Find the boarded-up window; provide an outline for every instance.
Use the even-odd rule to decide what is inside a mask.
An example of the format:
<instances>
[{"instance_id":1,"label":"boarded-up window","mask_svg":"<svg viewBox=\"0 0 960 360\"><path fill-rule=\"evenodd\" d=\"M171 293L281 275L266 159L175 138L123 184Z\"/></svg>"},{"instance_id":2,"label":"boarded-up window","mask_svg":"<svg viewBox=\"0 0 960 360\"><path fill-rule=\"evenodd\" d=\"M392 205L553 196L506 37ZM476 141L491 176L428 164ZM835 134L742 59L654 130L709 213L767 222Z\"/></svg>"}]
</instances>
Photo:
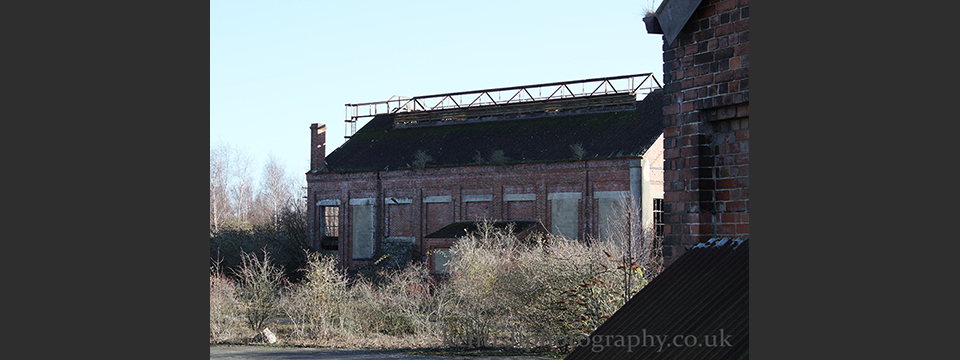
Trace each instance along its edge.
<instances>
[{"instance_id":1,"label":"boarded-up window","mask_svg":"<svg viewBox=\"0 0 960 360\"><path fill-rule=\"evenodd\" d=\"M416 210L412 203L412 198L386 198L385 201L387 212L387 220L385 237L390 238L398 237L407 238L415 236L415 220Z\"/></svg>"},{"instance_id":2,"label":"boarded-up window","mask_svg":"<svg viewBox=\"0 0 960 360\"><path fill-rule=\"evenodd\" d=\"M506 220L535 220L534 209L536 197L534 193L522 193L518 194L505 194L504 199L505 209L504 213Z\"/></svg>"},{"instance_id":3,"label":"boarded-up window","mask_svg":"<svg viewBox=\"0 0 960 360\"><path fill-rule=\"evenodd\" d=\"M551 204L551 233L558 236L563 236L570 239L577 239L579 231L579 201L581 197L580 193L566 192L568 193L555 193L547 194Z\"/></svg>"},{"instance_id":4,"label":"boarded-up window","mask_svg":"<svg viewBox=\"0 0 960 360\"><path fill-rule=\"evenodd\" d=\"M599 233L601 241L607 241L617 239L620 241L625 241L630 234L628 203L630 194L629 192L604 191L596 191L593 196L597 199L599 228Z\"/></svg>"},{"instance_id":5,"label":"boarded-up window","mask_svg":"<svg viewBox=\"0 0 960 360\"><path fill-rule=\"evenodd\" d=\"M534 220L534 206L535 202L531 201L517 201L515 202L507 202L507 208L506 220Z\"/></svg>"},{"instance_id":6,"label":"boarded-up window","mask_svg":"<svg viewBox=\"0 0 960 360\"><path fill-rule=\"evenodd\" d=\"M464 219L470 221L491 220L491 207L492 195L464 195L462 199L464 211Z\"/></svg>"},{"instance_id":7,"label":"boarded-up window","mask_svg":"<svg viewBox=\"0 0 960 360\"><path fill-rule=\"evenodd\" d=\"M423 199L425 209L426 227L426 233L428 234L432 233L453 222L453 207L450 196L428 196Z\"/></svg>"},{"instance_id":8,"label":"boarded-up window","mask_svg":"<svg viewBox=\"0 0 960 360\"><path fill-rule=\"evenodd\" d=\"M375 218L374 199L351 199L352 211L352 232L353 254L353 259L366 259L372 257L374 250L374 241L373 241Z\"/></svg>"}]
</instances>

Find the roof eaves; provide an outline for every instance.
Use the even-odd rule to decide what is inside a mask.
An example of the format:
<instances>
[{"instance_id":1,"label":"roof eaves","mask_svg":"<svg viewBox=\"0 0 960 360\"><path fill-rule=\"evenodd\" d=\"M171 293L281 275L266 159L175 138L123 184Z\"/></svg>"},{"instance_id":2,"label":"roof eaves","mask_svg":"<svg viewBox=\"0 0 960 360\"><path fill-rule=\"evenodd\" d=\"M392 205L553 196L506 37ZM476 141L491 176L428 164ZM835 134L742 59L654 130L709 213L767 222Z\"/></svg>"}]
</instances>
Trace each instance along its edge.
<instances>
[{"instance_id":1,"label":"roof eaves","mask_svg":"<svg viewBox=\"0 0 960 360\"><path fill-rule=\"evenodd\" d=\"M668 45L672 44L682 29L689 20L693 13L703 0L664 0L656 11L655 16L662 30L662 32Z\"/></svg>"}]
</instances>

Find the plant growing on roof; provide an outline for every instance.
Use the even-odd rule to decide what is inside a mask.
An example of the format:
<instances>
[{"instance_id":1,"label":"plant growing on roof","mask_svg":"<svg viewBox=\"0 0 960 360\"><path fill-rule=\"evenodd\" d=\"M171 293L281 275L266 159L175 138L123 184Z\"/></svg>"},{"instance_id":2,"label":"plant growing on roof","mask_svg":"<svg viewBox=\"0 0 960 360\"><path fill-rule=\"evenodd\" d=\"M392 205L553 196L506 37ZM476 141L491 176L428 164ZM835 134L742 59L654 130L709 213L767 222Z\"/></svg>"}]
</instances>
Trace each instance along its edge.
<instances>
[{"instance_id":1,"label":"plant growing on roof","mask_svg":"<svg viewBox=\"0 0 960 360\"><path fill-rule=\"evenodd\" d=\"M509 159L505 154L503 150L496 150L491 153L490 159L490 163L497 166L505 165L509 160Z\"/></svg>"},{"instance_id":2,"label":"plant growing on roof","mask_svg":"<svg viewBox=\"0 0 960 360\"><path fill-rule=\"evenodd\" d=\"M645 6L644 10L644 14L643 21L645 24L646 30L651 34L662 34L662 29L656 16L656 11L658 10L654 6L653 1L651 0L649 6Z\"/></svg>"},{"instance_id":3,"label":"plant growing on roof","mask_svg":"<svg viewBox=\"0 0 960 360\"><path fill-rule=\"evenodd\" d=\"M425 168L426 164L433 161L433 158L429 155L423 150L419 150L415 153L413 162L412 167L420 169Z\"/></svg>"},{"instance_id":4,"label":"plant growing on roof","mask_svg":"<svg viewBox=\"0 0 960 360\"><path fill-rule=\"evenodd\" d=\"M644 17L650 17L655 16L656 11L657 9L654 5L654 1L650 0L648 5L644 6Z\"/></svg>"},{"instance_id":5,"label":"plant growing on roof","mask_svg":"<svg viewBox=\"0 0 960 360\"><path fill-rule=\"evenodd\" d=\"M578 143L570 146L572 153L573 151L573 156L575 160L582 160L586 156L586 152L585 150L580 143Z\"/></svg>"}]
</instances>

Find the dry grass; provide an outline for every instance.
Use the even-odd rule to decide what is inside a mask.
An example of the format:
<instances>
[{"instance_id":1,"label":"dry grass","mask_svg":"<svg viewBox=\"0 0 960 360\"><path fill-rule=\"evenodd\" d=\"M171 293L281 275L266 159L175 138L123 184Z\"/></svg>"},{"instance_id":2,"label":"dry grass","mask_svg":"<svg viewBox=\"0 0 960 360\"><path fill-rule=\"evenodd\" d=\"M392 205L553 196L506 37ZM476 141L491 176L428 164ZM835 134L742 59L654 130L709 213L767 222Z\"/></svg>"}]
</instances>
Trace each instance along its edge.
<instances>
[{"instance_id":1,"label":"dry grass","mask_svg":"<svg viewBox=\"0 0 960 360\"><path fill-rule=\"evenodd\" d=\"M210 276L210 343L233 343L240 342L244 338L252 336L253 332L246 327L240 313L240 305L236 287L232 280L221 274L214 268Z\"/></svg>"},{"instance_id":2,"label":"dry grass","mask_svg":"<svg viewBox=\"0 0 960 360\"><path fill-rule=\"evenodd\" d=\"M335 258L310 255L304 270L304 282L284 285L271 314L273 318L264 322L287 345L348 348L397 349L479 348L565 351L574 342L586 336L616 310L646 282L628 251L616 241L586 243L548 236L525 242L512 235L510 229L498 230L490 224L460 240L451 250L450 275L441 282L430 276L425 264L410 264L405 269L379 273L377 284L365 278L351 279L337 267ZM254 335L252 327L244 327L242 319L251 315L251 307L243 307L242 289L234 286L231 280L215 272L211 276L211 342L246 342ZM266 259L252 267L262 274L273 274ZM259 282L261 288L274 289Z\"/></svg>"},{"instance_id":3,"label":"dry grass","mask_svg":"<svg viewBox=\"0 0 960 360\"><path fill-rule=\"evenodd\" d=\"M615 242L579 242L557 237L544 237L532 242L522 242L508 233L510 229L499 231L490 226L481 226L480 232L461 239L451 250L451 278L443 287L452 299L442 319L444 342L451 346L479 347L498 346L533 349L542 348L564 348L587 335L628 300L624 293L633 294L646 284L629 262L624 266L622 254L625 250Z\"/></svg>"}]
</instances>

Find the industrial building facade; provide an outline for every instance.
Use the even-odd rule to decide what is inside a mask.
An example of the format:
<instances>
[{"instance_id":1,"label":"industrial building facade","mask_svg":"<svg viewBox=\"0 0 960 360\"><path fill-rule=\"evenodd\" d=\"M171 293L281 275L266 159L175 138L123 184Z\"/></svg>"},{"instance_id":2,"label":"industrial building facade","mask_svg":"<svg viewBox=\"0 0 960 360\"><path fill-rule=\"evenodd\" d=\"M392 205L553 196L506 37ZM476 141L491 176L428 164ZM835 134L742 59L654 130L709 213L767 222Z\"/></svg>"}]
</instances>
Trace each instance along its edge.
<instances>
[{"instance_id":1,"label":"industrial building facade","mask_svg":"<svg viewBox=\"0 0 960 360\"><path fill-rule=\"evenodd\" d=\"M516 102L502 101L481 106L465 106L468 101L456 102L457 106L376 114L338 149L325 156L326 125L311 125L311 169L307 174L310 247L337 255L342 265L352 270L377 260L382 250L398 244L410 246L438 272L443 270L443 255L455 239L433 234L454 224L476 221L534 223L555 235L583 241L608 238L612 223L632 205L640 210L630 218L651 237L656 231L654 205L663 201L663 152L662 91L654 89L641 95L633 84L625 91L545 97L529 96L529 100ZM444 98L477 94L496 101L487 91L452 94ZM529 87L501 88L531 95ZM604 79L583 80L604 83ZM559 83L545 85L569 86Z\"/></svg>"}]
</instances>

